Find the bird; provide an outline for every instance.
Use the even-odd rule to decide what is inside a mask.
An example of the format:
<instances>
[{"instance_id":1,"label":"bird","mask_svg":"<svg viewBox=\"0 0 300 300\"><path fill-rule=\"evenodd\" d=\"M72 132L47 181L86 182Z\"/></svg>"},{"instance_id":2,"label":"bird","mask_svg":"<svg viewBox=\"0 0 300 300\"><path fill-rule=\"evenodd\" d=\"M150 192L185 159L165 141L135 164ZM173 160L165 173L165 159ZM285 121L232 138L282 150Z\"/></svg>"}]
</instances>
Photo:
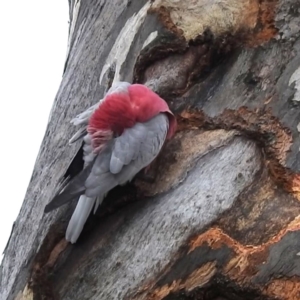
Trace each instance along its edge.
<instances>
[{"instance_id":1,"label":"bird","mask_svg":"<svg viewBox=\"0 0 300 300\"><path fill-rule=\"evenodd\" d=\"M166 141L174 136L177 125L176 119L165 100L145 85L141 84L131 84L127 82L115 82L100 101L72 119L71 124L81 127L70 140L70 145L81 140L83 149L83 169L74 177L64 184L56 195L45 207L45 214L74 199L79 198L77 205L69 222L65 236L66 240L74 244L78 239L91 212L96 211L106 195L110 190L119 185L123 185L132 180L137 173L150 165L153 160L157 157Z\"/></svg>"}]
</instances>

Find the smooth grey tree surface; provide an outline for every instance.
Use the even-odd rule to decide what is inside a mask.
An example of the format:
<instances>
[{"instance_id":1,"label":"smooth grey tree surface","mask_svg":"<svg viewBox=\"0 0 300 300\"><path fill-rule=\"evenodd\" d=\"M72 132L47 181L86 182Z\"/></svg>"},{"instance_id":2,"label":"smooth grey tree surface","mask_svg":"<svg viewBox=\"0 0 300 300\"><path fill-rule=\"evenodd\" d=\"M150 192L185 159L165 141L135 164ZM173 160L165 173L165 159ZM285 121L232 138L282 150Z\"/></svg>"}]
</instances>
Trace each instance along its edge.
<instances>
[{"instance_id":1,"label":"smooth grey tree surface","mask_svg":"<svg viewBox=\"0 0 300 300\"><path fill-rule=\"evenodd\" d=\"M300 153L300 4L298 0L196 0L192 1L148 0L75 0L69 2L70 10L69 47L62 81L54 102L45 136L38 156L24 202L11 234L0 270L0 299L65 299L166 299L299 299L300 277L300 218ZM65 229L76 204L70 203L49 214L44 214L44 207L52 199L64 177L77 172L80 167L80 143L69 146L68 141L76 129L69 123L72 118L101 99L112 83L119 80L142 83L150 87L168 102L178 121L178 130L173 140L167 143L150 171L151 180L139 176L130 184L115 189L109 193L96 215L91 215L78 242L72 246L64 240Z\"/></svg>"}]
</instances>

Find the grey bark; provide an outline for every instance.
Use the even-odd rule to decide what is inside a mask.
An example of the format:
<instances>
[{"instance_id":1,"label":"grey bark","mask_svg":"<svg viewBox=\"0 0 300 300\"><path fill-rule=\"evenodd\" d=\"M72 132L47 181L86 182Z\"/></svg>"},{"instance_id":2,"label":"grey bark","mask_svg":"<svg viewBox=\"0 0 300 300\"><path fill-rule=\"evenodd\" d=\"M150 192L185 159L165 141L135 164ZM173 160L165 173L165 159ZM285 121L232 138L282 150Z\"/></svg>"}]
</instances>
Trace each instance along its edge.
<instances>
[{"instance_id":1,"label":"grey bark","mask_svg":"<svg viewBox=\"0 0 300 300\"><path fill-rule=\"evenodd\" d=\"M70 13L69 47L62 81L53 105L44 139L34 169L25 199L6 248L0 275L0 299L219 299L297 299L300 280L299 250L300 178L299 130L300 114L300 5L297 0L260 1L240 0L219 1L215 0L182 1L160 0L153 1L139 0L81 1L69 1ZM155 180L149 183L138 177L133 183L110 192L96 216L91 216L77 244L67 244L64 239L64 231L76 203L71 203L50 214L44 214L44 207L55 194L58 186L79 149L79 144L69 146L68 141L75 131L69 121L76 115L99 100L116 79L146 84L166 99L177 116L179 124L178 132L173 140L167 144L154 168Z\"/></svg>"}]
</instances>

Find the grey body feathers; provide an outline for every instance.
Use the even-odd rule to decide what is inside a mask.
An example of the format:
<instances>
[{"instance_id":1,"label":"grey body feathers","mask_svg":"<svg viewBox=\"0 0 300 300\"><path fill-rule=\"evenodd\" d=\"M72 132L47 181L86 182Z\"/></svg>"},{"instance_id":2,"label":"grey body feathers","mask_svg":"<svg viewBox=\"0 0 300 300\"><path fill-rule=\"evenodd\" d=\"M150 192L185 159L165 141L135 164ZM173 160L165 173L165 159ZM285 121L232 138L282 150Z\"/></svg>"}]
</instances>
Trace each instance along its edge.
<instances>
[{"instance_id":1,"label":"grey body feathers","mask_svg":"<svg viewBox=\"0 0 300 300\"><path fill-rule=\"evenodd\" d=\"M165 141L169 126L168 116L164 113L161 113L144 123L137 123L131 128L124 130L121 136L112 139L108 142L100 153L96 155L92 152L92 148L90 144L90 138L88 135L84 137L85 144L84 149L84 154L85 168L77 177L73 178L60 194L55 197L46 207L47 212L71 200L80 196L77 206L72 216L67 229L66 239L74 244L77 240L90 213L93 208L95 212L108 192L117 185L121 185L129 181L142 169L150 164L159 153Z\"/></svg>"}]
</instances>

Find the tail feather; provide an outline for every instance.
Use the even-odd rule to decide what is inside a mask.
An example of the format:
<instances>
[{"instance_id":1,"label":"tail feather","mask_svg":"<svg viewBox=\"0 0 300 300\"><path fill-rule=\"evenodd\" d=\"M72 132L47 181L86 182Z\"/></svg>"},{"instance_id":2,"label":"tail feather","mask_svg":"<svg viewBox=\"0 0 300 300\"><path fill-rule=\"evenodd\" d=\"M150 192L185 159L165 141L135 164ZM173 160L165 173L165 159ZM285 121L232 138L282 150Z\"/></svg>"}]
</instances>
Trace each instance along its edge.
<instances>
[{"instance_id":1,"label":"tail feather","mask_svg":"<svg viewBox=\"0 0 300 300\"><path fill-rule=\"evenodd\" d=\"M101 195L96 198L95 208L94 206L94 211L93 213L95 214L98 208L101 204L103 200L106 195L102 196L104 195Z\"/></svg>"},{"instance_id":2,"label":"tail feather","mask_svg":"<svg viewBox=\"0 0 300 300\"><path fill-rule=\"evenodd\" d=\"M80 234L89 215L95 203L96 198L91 198L84 195L81 195L75 210L69 222L68 227L66 233L66 240L72 243L76 242Z\"/></svg>"}]
</instances>

